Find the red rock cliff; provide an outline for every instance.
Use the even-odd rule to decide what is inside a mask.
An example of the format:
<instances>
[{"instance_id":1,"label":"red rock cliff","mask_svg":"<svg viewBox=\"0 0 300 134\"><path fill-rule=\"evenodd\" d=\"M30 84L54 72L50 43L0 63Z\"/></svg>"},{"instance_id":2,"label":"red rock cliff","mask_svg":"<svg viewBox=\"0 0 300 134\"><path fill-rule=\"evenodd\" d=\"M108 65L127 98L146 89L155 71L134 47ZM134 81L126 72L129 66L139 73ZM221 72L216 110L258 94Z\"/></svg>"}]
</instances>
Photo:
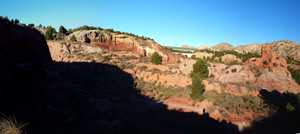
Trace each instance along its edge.
<instances>
[{"instance_id":1,"label":"red rock cliff","mask_svg":"<svg viewBox=\"0 0 300 134\"><path fill-rule=\"evenodd\" d=\"M248 61L245 62L245 64L253 67L257 66L261 73L261 74L257 79L255 83L258 87L271 91L276 90L282 93L284 92L299 93L300 91L300 86L291 78L291 74L290 73L287 69L287 64L285 59L271 51L271 50L268 45L263 45L262 47L262 51L261 58L253 58Z\"/></svg>"},{"instance_id":2,"label":"red rock cliff","mask_svg":"<svg viewBox=\"0 0 300 134\"><path fill-rule=\"evenodd\" d=\"M123 34L117 34L102 30L101 31L95 30L81 30L83 31L78 31L73 33L73 34L69 35L69 39L74 34L76 37L78 41L90 43L92 45L100 47L104 49L115 50L130 50L136 52L145 56L151 56L155 51L159 53L163 58L163 62L172 63L176 63L178 59L179 61L181 58L181 60L185 58L183 55L175 54L171 52L166 50L159 44L151 40L145 40L135 37Z\"/></svg>"}]
</instances>

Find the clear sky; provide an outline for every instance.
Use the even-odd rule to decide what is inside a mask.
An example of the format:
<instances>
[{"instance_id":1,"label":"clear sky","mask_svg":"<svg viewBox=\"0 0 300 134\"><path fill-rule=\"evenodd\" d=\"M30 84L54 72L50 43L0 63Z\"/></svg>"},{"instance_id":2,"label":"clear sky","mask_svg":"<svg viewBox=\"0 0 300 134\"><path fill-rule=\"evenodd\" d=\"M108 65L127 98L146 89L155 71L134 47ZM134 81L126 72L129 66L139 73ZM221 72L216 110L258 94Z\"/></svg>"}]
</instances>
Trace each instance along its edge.
<instances>
[{"instance_id":1,"label":"clear sky","mask_svg":"<svg viewBox=\"0 0 300 134\"><path fill-rule=\"evenodd\" d=\"M284 40L291 40L300 43L300 0L82 0L79 1L73 0L0 0L0 16L7 16L11 19L19 19L21 23L34 23L35 25L52 26L58 30L59 25L63 25L66 29L75 28L83 25L98 26L104 28L112 28L119 31L130 32L142 36L146 36L152 38L157 42L165 46L178 46L187 45L197 47L203 45L208 45L213 46L221 43L226 42L235 46L240 45L245 45L253 43L263 43Z\"/></svg>"}]
</instances>

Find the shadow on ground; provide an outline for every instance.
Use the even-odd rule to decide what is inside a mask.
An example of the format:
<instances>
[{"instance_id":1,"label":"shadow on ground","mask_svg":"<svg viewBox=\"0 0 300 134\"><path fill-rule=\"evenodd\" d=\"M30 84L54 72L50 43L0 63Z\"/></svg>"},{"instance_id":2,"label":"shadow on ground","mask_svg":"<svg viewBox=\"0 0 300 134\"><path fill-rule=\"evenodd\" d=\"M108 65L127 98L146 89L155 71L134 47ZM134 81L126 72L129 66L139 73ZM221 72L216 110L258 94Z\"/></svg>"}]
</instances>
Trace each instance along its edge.
<instances>
[{"instance_id":1,"label":"shadow on ground","mask_svg":"<svg viewBox=\"0 0 300 134\"><path fill-rule=\"evenodd\" d=\"M4 85L3 96L0 109L5 115L13 115L18 119L24 122L30 122L26 127L27 133L144 133L238 133L237 126L227 122L214 120L207 114L201 116L196 113L188 113L168 110L166 106L162 104L155 105L156 101L139 94L134 85L134 78L129 74L122 71L118 67L106 64L92 63L70 63L54 62L52 67L39 67L35 70L31 68L17 71L18 74L12 79L7 80Z\"/></svg>"},{"instance_id":2,"label":"shadow on ground","mask_svg":"<svg viewBox=\"0 0 300 134\"><path fill-rule=\"evenodd\" d=\"M288 93L284 93L282 94L277 91L273 90L275 91L270 92L266 90L262 89L260 92L264 101L269 105L270 105L276 109L275 113L270 116L270 117L263 119L260 121L254 122L252 128L248 129L244 133L266 134L264 133L280 134L289 133L293 134L298 133L300 132L300 119L299 102L298 104L296 95ZM291 112L292 111L289 112L286 107L289 102L295 109L295 111Z\"/></svg>"}]
</instances>

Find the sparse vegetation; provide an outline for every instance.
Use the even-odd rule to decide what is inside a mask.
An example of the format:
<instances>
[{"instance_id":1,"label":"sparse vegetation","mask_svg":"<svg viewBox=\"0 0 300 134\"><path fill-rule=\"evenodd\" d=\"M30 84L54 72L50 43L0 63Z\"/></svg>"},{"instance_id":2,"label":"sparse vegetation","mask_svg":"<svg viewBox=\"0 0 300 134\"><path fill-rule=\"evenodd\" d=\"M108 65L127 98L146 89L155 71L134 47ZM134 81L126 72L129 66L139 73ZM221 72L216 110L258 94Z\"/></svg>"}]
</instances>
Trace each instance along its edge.
<instances>
[{"instance_id":1,"label":"sparse vegetation","mask_svg":"<svg viewBox=\"0 0 300 134\"><path fill-rule=\"evenodd\" d=\"M1 117L0 122L0 133L3 134L21 134L23 133L22 129L24 128L26 124L18 123L16 119L13 117L7 117L3 116L5 117Z\"/></svg>"},{"instance_id":2,"label":"sparse vegetation","mask_svg":"<svg viewBox=\"0 0 300 134\"><path fill-rule=\"evenodd\" d=\"M288 69L290 72L292 76L292 77L295 81L297 83L300 85L300 71L292 68L290 67L288 67Z\"/></svg>"}]
</instances>

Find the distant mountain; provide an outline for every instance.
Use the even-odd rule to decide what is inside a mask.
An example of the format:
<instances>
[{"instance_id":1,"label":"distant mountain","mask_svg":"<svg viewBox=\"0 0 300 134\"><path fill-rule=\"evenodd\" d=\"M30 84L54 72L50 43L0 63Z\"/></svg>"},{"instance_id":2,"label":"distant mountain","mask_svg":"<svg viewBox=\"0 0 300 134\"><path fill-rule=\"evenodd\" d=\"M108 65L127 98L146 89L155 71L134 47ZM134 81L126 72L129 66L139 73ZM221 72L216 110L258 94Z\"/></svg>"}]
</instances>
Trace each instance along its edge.
<instances>
[{"instance_id":1,"label":"distant mountain","mask_svg":"<svg viewBox=\"0 0 300 134\"><path fill-rule=\"evenodd\" d=\"M212 47L213 50L218 51L228 50L232 50L236 51L240 53L249 53L247 52L253 53L257 53L261 54L261 49L263 45L268 45L272 51L281 56L284 58L290 57L296 59L296 60L300 60L300 43L295 42L288 40L282 40L280 41L276 41L274 42L261 44L257 43L258 44L253 43L248 45L242 45L235 47L227 43L222 43ZM200 47L197 49L201 49ZM203 47L202 45L201 47Z\"/></svg>"},{"instance_id":2,"label":"distant mountain","mask_svg":"<svg viewBox=\"0 0 300 134\"><path fill-rule=\"evenodd\" d=\"M194 48L194 47L186 45L182 45L182 48Z\"/></svg>"},{"instance_id":3,"label":"distant mountain","mask_svg":"<svg viewBox=\"0 0 300 134\"><path fill-rule=\"evenodd\" d=\"M227 43L223 43L219 44L211 48L222 51L225 50L233 50L234 48L235 47Z\"/></svg>"},{"instance_id":4,"label":"distant mountain","mask_svg":"<svg viewBox=\"0 0 300 134\"><path fill-rule=\"evenodd\" d=\"M251 52L261 53L261 47L264 45L268 45L272 51L273 51L277 54L285 58L289 57L293 58L297 60L300 60L300 45L299 43L288 40L282 40L280 41L276 41L271 43L259 44L253 44L255 43L248 45L242 46L242 45L235 48L234 50L240 52L240 53Z\"/></svg>"},{"instance_id":5,"label":"distant mountain","mask_svg":"<svg viewBox=\"0 0 300 134\"><path fill-rule=\"evenodd\" d=\"M212 47L208 45L203 45L205 46L201 46L196 49L211 49Z\"/></svg>"}]
</instances>

